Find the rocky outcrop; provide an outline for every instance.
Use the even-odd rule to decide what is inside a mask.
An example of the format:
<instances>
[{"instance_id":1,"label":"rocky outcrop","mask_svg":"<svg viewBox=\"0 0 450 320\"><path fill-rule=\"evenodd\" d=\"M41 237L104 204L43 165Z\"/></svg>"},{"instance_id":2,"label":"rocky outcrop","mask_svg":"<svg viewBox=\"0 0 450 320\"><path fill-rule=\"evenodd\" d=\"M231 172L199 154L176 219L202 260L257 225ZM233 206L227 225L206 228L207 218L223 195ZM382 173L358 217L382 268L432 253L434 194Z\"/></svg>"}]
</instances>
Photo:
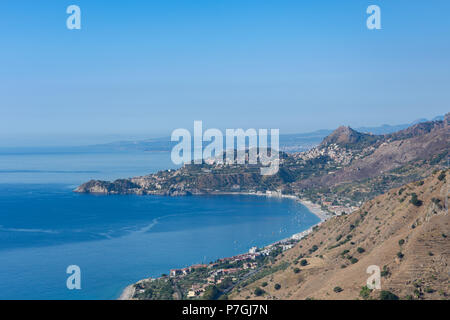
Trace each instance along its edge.
<instances>
[{"instance_id":1,"label":"rocky outcrop","mask_svg":"<svg viewBox=\"0 0 450 320\"><path fill-rule=\"evenodd\" d=\"M322 147L334 144L345 147L352 148L359 148L366 147L382 139L382 136L378 136L370 134L358 132L349 127L341 126L325 138L319 146Z\"/></svg>"},{"instance_id":2,"label":"rocky outcrop","mask_svg":"<svg viewBox=\"0 0 450 320\"><path fill-rule=\"evenodd\" d=\"M124 194L137 193L135 192L141 188L136 184L127 179L120 179L113 182L104 181L98 180L92 180L77 187L74 191L80 193L105 194Z\"/></svg>"}]
</instances>

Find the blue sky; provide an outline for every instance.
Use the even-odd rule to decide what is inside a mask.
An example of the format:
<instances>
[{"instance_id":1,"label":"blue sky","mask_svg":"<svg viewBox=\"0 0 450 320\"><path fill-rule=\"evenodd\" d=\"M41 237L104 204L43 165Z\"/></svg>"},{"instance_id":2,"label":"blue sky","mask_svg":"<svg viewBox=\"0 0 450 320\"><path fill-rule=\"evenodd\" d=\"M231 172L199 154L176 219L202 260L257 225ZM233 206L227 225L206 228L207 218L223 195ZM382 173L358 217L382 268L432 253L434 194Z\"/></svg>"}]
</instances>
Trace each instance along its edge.
<instances>
[{"instance_id":1,"label":"blue sky","mask_svg":"<svg viewBox=\"0 0 450 320\"><path fill-rule=\"evenodd\" d=\"M96 143L118 138L138 138L167 135L174 129L182 127L192 130L194 120L202 120L205 128L279 128L281 133L305 132L342 125L361 126L407 123L419 118L430 118L449 111L450 85L450 2L445 0L421 1L388 0L356 1L317 0L313 1L248 1L244 0L176 1L98 1L70 0L39 1L5 0L0 2L0 145L20 145ZM80 6L82 14L82 30L66 29L66 8L73 3ZM371 3L381 7L382 30L367 30L366 25L366 9Z\"/></svg>"}]
</instances>

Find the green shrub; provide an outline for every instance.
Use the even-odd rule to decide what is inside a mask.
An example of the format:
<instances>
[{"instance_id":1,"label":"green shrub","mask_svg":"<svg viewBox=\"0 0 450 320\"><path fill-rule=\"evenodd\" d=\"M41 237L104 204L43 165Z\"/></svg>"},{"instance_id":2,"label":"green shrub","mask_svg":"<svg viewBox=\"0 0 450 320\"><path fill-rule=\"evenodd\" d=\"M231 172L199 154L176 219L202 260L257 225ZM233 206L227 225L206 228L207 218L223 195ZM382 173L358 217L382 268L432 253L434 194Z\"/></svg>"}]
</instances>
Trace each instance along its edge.
<instances>
[{"instance_id":1,"label":"green shrub","mask_svg":"<svg viewBox=\"0 0 450 320\"><path fill-rule=\"evenodd\" d=\"M337 293L344 291L343 290L341 287L337 286L335 287L334 287L333 291Z\"/></svg>"},{"instance_id":2,"label":"green shrub","mask_svg":"<svg viewBox=\"0 0 450 320\"><path fill-rule=\"evenodd\" d=\"M296 274L300 272L300 269L298 268L294 268L293 272L294 270L294 274L295 272Z\"/></svg>"},{"instance_id":3,"label":"green shrub","mask_svg":"<svg viewBox=\"0 0 450 320\"><path fill-rule=\"evenodd\" d=\"M309 252L310 254L318 250L318 246L317 245L313 245L312 248L309 249Z\"/></svg>"},{"instance_id":4,"label":"green shrub","mask_svg":"<svg viewBox=\"0 0 450 320\"><path fill-rule=\"evenodd\" d=\"M380 274L382 277L385 277L389 275L390 273L386 265L382 267L384 268L383 269Z\"/></svg>"},{"instance_id":5,"label":"green shrub","mask_svg":"<svg viewBox=\"0 0 450 320\"><path fill-rule=\"evenodd\" d=\"M442 171L438 177L438 180L441 181L445 179L446 175L444 171Z\"/></svg>"},{"instance_id":6,"label":"green shrub","mask_svg":"<svg viewBox=\"0 0 450 320\"><path fill-rule=\"evenodd\" d=\"M380 292L380 299L383 300L399 300L399 297L393 293L389 291L384 290Z\"/></svg>"},{"instance_id":7,"label":"green shrub","mask_svg":"<svg viewBox=\"0 0 450 320\"><path fill-rule=\"evenodd\" d=\"M405 242L405 240L404 239L400 239L398 242L398 243L401 247Z\"/></svg>"},{"instance_id":8,"label":"green shrub","mask_svg":"<svg viewBox=\"0 0 450 320\"><path fill-rule=\"evenodd\" d=\"M397 255L398 258L401 259L405 256L404 255L402 252L398 252Z\"/></svg>"},{"instance_id":9,"label":"green shrub","mask_svg":"<svg viewBox=\"0 0 450 320\"><path fill-rule=\"evenodd\" d=\"M300 261L300 265L302 266L306 266L308 263L306 259L304 259Z\"/></svg>"},{"instance_id":10,"label":"green shrub","mask_svg":"<svg viewBox=\"0 0 450 320\"><path fill-rule=\"evenodd\" d=\"M277 284L274 285L274 289L277 290L281 289L281 285L277 283Z\"/></svg>"},{"instance_id":11,"label":"green shrub","mask_svg":"<svg viewBox=\"0 0 450 320\"><path fill-rule=\"evenodd\" d=\"M363 286L361 290L359 295L364 299L366 300L370 297L370 293L373 291L366 286Z\"/></svg>"},{"instance_id":12,"label":"green shrub","mask_svg":"<svg viewBox=\"0 0 450 320\"><path fill-rule=\"evenodd\" d=\"M265 294L265 291L262 289L258 287L257 287L254 291L255 296L261 296Z\"/></svg>"},{"instance_id":13,"label":"green shrub","mask_svg":"<svg viewBox=\"0 0 450 320\"><path fill-rule=\"evenodd\" d=\"M422 294L419 289L416 288L414 291L414 295L418 298L419 298L423 295Z\"/></svg>"},{"instance_id":14,"label":"green shrub","mask_svg":"<svg viewBox=\"0 0 450 320\"><path fill-rule=\"evenodd\" d=\"M412 192L411 197L410 203L411 203L415 206L420 207L422 205L422 201L418 199L417 194Z\"/></svg>"},{"instance_id":15,"label":"green shrub","mask_svg":"<svg viewBox=\"0 0 450 320\"><path fill-rule=\"evenodd\" d=\"M261 285L263 287L265 287L269 284L267 282L263 282Z\"/></svg>"},{"instance_id":16,"label":"green shrub","mask_svg":"<svg viewBox=\"0 0 450 320\"><path fill-rule=\"evenodd\" d=\"M427 293L432 293L436 291L430 287L427 287L423 290Z\"/></svg>"},{"instance_id":17,"label":"green shrub","mask_svg":"<svg viewBox=\"0 0 450 320\"><path fill-rule=\"evenodd\" d=\"M218 298L220 294L220 293L216 286L213 285L206 288L205 291L203 295L203 299L208 300L214 300Z\"/></svg>"},{"instance_id":18,"label":"green shrub","mask_svg":"<svg viewBox=\"0 0 450 320\"><path fill-rule=\"evenodd\" d=\"M354 257L352 257L350 261L351 261L352 264L354 264L358 262L358 259Z\"/></svg>"},{"instance_id":19,"label":"green shrub","mask_svg":"<svg viewBox=\"0 0 450 320\"><path fill-rule=\"evenodd\" d=\"M364 253L365 251L365 249L361 247L358 247L357 250L358 253Z\"/></svg>"}]
</instances>

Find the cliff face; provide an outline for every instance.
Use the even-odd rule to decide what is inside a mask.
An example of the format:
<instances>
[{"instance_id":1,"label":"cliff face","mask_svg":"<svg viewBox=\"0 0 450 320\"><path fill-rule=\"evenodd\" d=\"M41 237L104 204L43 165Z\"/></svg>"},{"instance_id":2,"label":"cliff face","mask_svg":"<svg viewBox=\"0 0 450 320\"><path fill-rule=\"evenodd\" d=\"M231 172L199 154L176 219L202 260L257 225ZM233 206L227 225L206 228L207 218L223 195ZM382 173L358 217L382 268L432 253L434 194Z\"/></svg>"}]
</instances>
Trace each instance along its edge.
<instances>
[{"instance_id":1,"label":"cliff face","mask_svg":"<svg viewBox=\"0 0 450 320\"><path fill-rule=\"evenodd\" d=\"M83 184L75 189L74 191L80 193L108 194L127 194L136 193L140 188L140 186L130 180L126 179L119 179L113 182L97 180L91 180L88 182Z\"/></svg>"},{"instance_id":2,"label":"cliff face","mask_svg":"<svg viewBox=\"0 0 450 320\"><path fill-rule=\"evenodd\" d=\"M308 298L321 299L379 299L382 290L391 292L403 299L450 299L449 283L450 265L450 220L446 206L448 202L448 189L449 169L445 173L439 171L422 181L414 182L392 190L366 203L357 211L347 216L333 217L321 225L311 234L277 260L274 265L288 262L291 267L265 277L238 290L234 290L230 297L234 299L243 299L248 296L253 299L304 299ZM379 266L381 270L381 290L363 290L369 275L366 269L372 265ZM268 292L262 297L256 297L253 293L258 286ZM302 266L300 262L304 258L308 265ZM282 288L276 291L275 284L279 284ZM316 245L318 250L310 251ZM294 268L299 268L299 272L294 272ZM265 281L268 285L263 287Z\"/></svg>"}]
</instances>

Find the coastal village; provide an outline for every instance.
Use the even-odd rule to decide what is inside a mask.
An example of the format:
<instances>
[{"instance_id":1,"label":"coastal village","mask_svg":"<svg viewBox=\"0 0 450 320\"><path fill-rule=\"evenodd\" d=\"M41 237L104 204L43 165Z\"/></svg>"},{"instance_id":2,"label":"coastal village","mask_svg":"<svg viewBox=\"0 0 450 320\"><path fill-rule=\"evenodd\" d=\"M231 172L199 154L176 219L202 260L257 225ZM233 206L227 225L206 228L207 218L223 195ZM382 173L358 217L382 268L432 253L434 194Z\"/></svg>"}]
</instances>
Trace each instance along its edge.
<instances>
[{"instance_id":1,"label":"coastal village","mask_svg":"<svg viewBox=\"0 0 450 320\"><path fill-rule=\"evenodd\" d=\"M120 299L215 299L226 298L228 292L237 286L245 286L246 281L255 280L251 277L266 275L269 272L275 272L270 267L274 262L277 256L282 255L302 239L309 235L316 228L327 219L336 214L331 211L325 211L323 205L315 204L309 201L300 199L292 195L282 195L281 191L268 191L264 193L252 193L255 195L262 196L292 198L299 201L320 218L321 222L315 226L304 231L293 235L289 238L281 240L261 248L255 247L250 248L248 252L234 256L222 258L207 264L197 264L182 268L170 270L168 274L164 274L157 278L149 278L141 280L133 285L126 288ZM331 210L335 209L337 215L351 213L356 208L341 206L330 206Z\"/></svg>"},{"instance_id":2,"label":"coastal village","mask_svg":"<svg viewBox=\"0 0 450 320\"><path fill-rule=\"evenodd\" d=\"M234 256L222 258L207 264L196 264L182 268L169 270L169 274L163 274L157 278L149 278L141 280L125 289L120 299L173 299L177 300L184 299L223 299L227 297L227 293L237 286L245 286L246 281L255 281L252 277L265 275L269 272L276 272L270 268L277 256L292 248L302 239L308 236L317 227L332 216L347 215L360 208L347 205L335 205L330 201L324 201L320 203L314 203L309 200L303 200L294 195L283 195L281 190L269 190L265 192L251 192L244 193L250 195L283 198L288 198L298 201L305 206L321 220L317 225L302 232L293 235L289 238L281 240L261 248L255 247L250 248L248 252Z\"/></svg>"},{"instance_id":3,"label":"coastal village","mask_svg":"<svg viewBox=\"0 0 450 320\"><path fill-rule=\"evenodd\" d=\"M230 291L237 285L248 279L273 261L275 257L292 248L301 239L312 231L312 228L301 233L292 236L291 238L285 239L261 248L253 247L246 253L230 257L222 258L208 264L197 264L183 268L170 270L169 274L164 274L157 278L150 278L142 280L134 284L128 292L129 296L122 296L123 299L209 299L216 299Z\"/></svg>"}]
</instances>

